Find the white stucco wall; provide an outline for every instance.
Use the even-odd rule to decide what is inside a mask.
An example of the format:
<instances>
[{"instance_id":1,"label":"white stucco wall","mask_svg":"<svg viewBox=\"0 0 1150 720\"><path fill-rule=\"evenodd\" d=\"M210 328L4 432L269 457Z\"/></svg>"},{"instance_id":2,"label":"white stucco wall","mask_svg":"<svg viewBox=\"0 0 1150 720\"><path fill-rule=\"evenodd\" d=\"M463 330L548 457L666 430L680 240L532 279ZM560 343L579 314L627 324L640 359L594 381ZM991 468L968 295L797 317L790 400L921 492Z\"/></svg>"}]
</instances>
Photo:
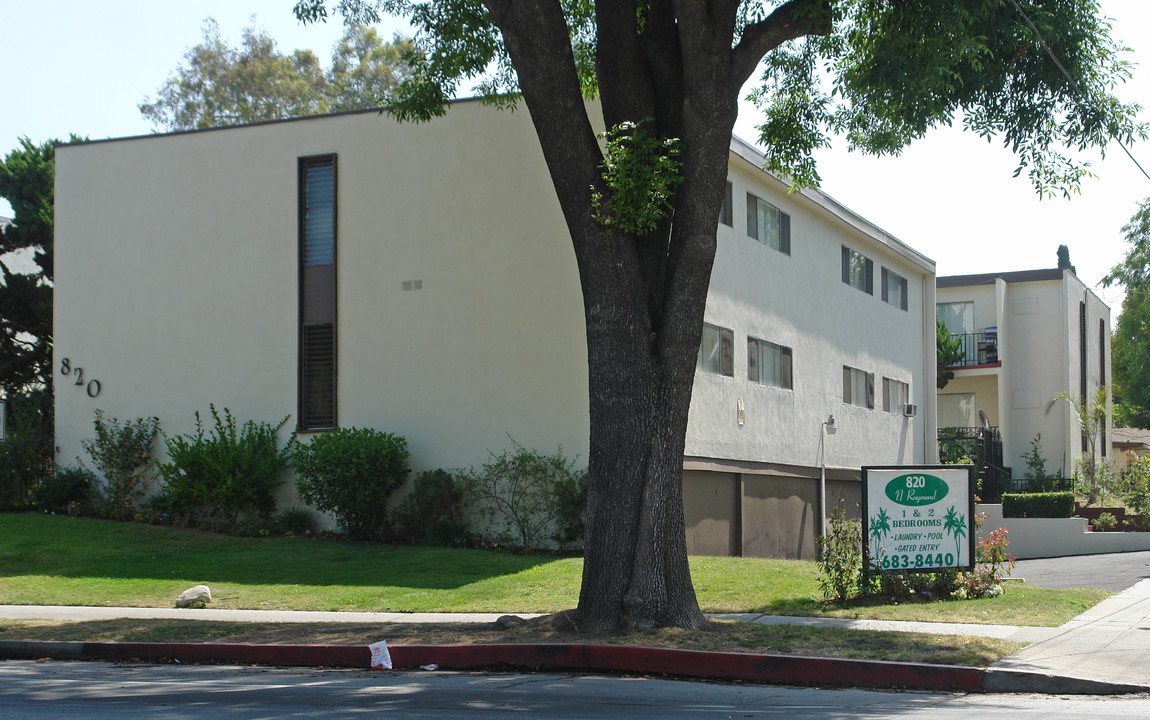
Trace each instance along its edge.
<instances>
[{"instance_id":1,"label":"white stucco wall","mask_svg":"<svg viewBox=\"0 0 1150 720\"><path fill-rule=\"evenodd\" d=\"M297 158L326 153L337 154L338 424L378 428L407 437L415 469L475 465L508 445L508 432L524 445L586 457L588 438L586 349L582 301L573 252L527 112L504 113L465 101L432 123L404 126L370 112L187 134L145 137L61 147L57 154L55 348L57 371L64 357L102 385L95 399L56 372L57 461L74 463L97 408L118 419L157 415L168 434L192 432L195 412L227 407L240 419L275 421L296 413L298 303ZM841 430L827 442L826 463L832 467L925 462L933 453L934 264L818 193L788 195L784 186L733 154L734 228L721 227L707 320L735 329L735 378L698 374L686 454L719 459L816 466L822 422L833 412ZM745 236L747 188L792 214L792 256L785 257ZM746 334L794 348L794 391L747 383ZM844 242L874 260L875 295L869 296L841 282L839 253ZM842 367L845 363L875 375L875 409L842 403ZM882 377L908 382L918 418L882 412ZM890 268L908 280L907 312L881 301L881 268ZM746 402L746 426L736 424L736 401ZM402 290L403 281L422 281L422 290Z\"/></svg>"},{"instance_id":2,"label":"white stucco wall","mask_svg":"<svg viewBox=\"0 0 1150 720\"><path fill-rule=\"evenodd\" d=\"M1080 387L1079 304L1084 298L1087 304L1086 350L1088 394L1099 386L1103 365L1109 378L1110 309L1071 272L1065 269L1056 279L1020 281L941 288L937 291L938 303L974 300L978 329L985 327L984 320L998 317L1000 368L961 370L941 393L977 390L977 401L1001 430L1004 446L1004 461L1016 477L1023 477L1027 470L1023 455L1030 450L1032 440L1041 432L1041 446L1048 473L1070 475L1081 452L1078 425L1068 405L1060 402L1047 414L1046 405L1057 392L1079 395ZM1099 351L1099 320L1105 321L1105 352Z\"/></svg>"},{"instance_id":3,"label":"white stucco wall","mask_svg":"<svg viewBox=\"0 0 1150 720\"><path fill-rule=\"evenodd\" d=\"M276 420L296 413L298 285L297 250L297 157L325 153L338 154L338 417L342 426L370 426L406 436L415 468L467 466L508 445L507 432L525 445L583 455L587 452L586 366L582 302L573 252L526 112L500 113L473 103L460 103L445 118L424 125L402 124L368 113L173 136L143 138L60 148L57 167L56 366L66 357L103 385L94 400L56 373L58 460L73 463L97 407L118 418L157 414L169 434L193 430L193 411L226 406L241 419ZM422 280L422 290L402 291L403 280Z\"/></svg>"},{"instance_id":4,"label":"white stucco wall","mask_svg":"<svg viewBox=\"0 0 1150 720\"><path fill-rule=\"evenodd\" d=\"M933 263L918 256L915 261L853 226L803 194L788 194L787 187L740 157L732 157L729 173L733 186L733 227L719 225L717 254L706 313L706 322L734 330L734 376L730 377L701 372L696 374L686 449L688 455L746 462L774 463L813 467L820 464L820 438L824 421L833 414L840 430L826 441L826 464L833 467L857 468L866 464L926 462L926 422L922 408L928 396L933 415L934 381L924 376L924 356L934 357L933 301L926 305L931 333L924 332L924 295L934 289ZM791 215L791 254L787 256L746 236L746 196L749 191ZM792 348L794 389L772 387L748 380L747 336ZM874 295L867 294L841 282L841 249L844 244L873 260ZM875 409L843 404L843 365L875 374ZM910 402L920 405L918 418L883 412L883 376L910 384ZM882 301L881 287L883 266L908 279L908 309L904 311ZM740 397L745 406L745 425L739 427L737 409Z\"/></svg>"}]
</instances>

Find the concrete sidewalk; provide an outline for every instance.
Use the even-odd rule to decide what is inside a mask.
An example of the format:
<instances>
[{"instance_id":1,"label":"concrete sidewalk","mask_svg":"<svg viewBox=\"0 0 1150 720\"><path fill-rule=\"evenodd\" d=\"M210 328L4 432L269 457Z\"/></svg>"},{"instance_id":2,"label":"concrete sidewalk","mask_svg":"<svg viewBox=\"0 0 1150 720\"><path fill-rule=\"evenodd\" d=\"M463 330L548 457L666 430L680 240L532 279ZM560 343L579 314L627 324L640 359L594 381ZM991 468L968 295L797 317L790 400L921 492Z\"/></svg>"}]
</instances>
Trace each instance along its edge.
<instances>
[{"instance_id":1,"label":"concrete sidewalk","mask_svg":"<svg viewBox=\"0 0 1150 720\"><path fill-rule=\"evenodd\" d=\"M1060 627L1046 637L1035 637L1029 646L995 663L993 668L1035 671L1107 682L1128 683L1150 686L1150 580L1142 580L1133 586L1109 598Z\"/></svg>"},{"instance_id":2,"label":"concrete sidewalk","mask_svg":"<svg viewBox=\"0 0 1150 720\"><path fill-rule=\"evenodd\" d=\"M716 614L711 617L767 624L791 624L879 631L912 632L989 637L1031 643L1028 647L996 663L989 672L966 669L952 673L968 689L1002 692L1093 693L1150 691L1150 635L1141 635L1150 628L1150 580L1144 580L1058 628L797 617L750 614ZM501 614L381 613L96 607L22 606L0 605L0 618L21 619L41 618L78 621L123 618L185 619L245 622L372 623L491 623ZM676 665L695 662L686 651L661 651L643 658L631 657L637 671L655 665L674 675ZM843 679L871 677L876 671L874 661L835 661L835 672ZM879 672L901 672L906 682L891 685L913 687L927 666L879 662ZM788 668L823 669L829 661L816 658L772 659L775 666L785 663ZM65 657L84 656L83 643L65 644L27 644L28 652L52 646ZM539 648L519 652L526 667L538 662ZM220 645L220 658L248 656L235 654L234 646ZM583 646L582 657L604 650L595 646ZM970 679L971 673L980 674L975 687ZM206 653L205 644L197 644L197 653ZM453 655L461 662L470 662L457 652ZM89 648L87 654L106 651Z\"/></svg>"},{"instance_id":3,"label":"concrete sidewalk","mask_svg":"<svg viewBox=\"0 0 1150 720\"><path fill-rule=\"evenodd\" d=\"M492 623L505 613L429 613L288 611L264 610L144 608L127 607L43 606L0 605L0 619L49 619L65 621L87 621L125 618L132 619L158 619L207 620L225 622L293 623ZM1007 639L1017 642L1036 642L1054 638L1063 631L1059 628L959 623L938 623L768 615L757 613L723 613L707 615L714 619L742 621L766 625L796 625L893 632L912 632ZM542 616L537 613L515 613L519 617L527 619Z\"/></svg>"}]
</instances>

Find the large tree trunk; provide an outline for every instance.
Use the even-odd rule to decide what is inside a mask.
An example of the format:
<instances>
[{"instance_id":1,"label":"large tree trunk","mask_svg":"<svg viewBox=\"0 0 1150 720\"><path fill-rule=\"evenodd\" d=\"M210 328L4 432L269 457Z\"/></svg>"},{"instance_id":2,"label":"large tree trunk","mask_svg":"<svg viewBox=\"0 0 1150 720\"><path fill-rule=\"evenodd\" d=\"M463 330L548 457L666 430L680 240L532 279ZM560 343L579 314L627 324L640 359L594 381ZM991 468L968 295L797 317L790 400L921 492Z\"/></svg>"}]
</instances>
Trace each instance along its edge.
<instances>
[{"instance_id":1,"label":"large tree trunk","mask_svg":"<svg viewBox=\"0 0 1150 720\"><path fill-rule=\"evenodd\" d=\"M609 342L612 326L627 324L604 317L588 329L591 429L590 478L584 570L578 612L580 628L591 633L607 633L625 628L670 626L695 627L703 622L691 581L686 550L682 489L683 450L692 381L659 360L648 348L636 347L631 354Z\"/></svg>"},{"instance_id":2,"label":"large tree trunk","mask_svg":"<svg viewBox=\"0 0 1150 720\"><path fill-rule=\"evenodd\" d=\"M686 547L682 486L684 446L695 368L725 186L730 141L742 83L768 48L797 35L790 6L812 0L793 0L775 13L781 19L764 30L749 30L737 50L730 48L736 2L711 15L703 5L655 0L640 31L635 5L626 0L600 0L596 5L598 36L597 72L604 119L609 128L625 122L648 125L660 137L681 138L682 184L675 195L673 213L654 231L640 237L605 229L594 217L590 200L593 187L602 192L601 152L585 110L565 21L560 3L485 0L514 65L573 242L584 299L588 350L590 430L589 489L585 562L577 620L584 632L607 633L629 628L667 626L694 627L704 622L691 583ZM681 36L676 10L691 15L692 36Z\"/></svg>"}]
</instances>

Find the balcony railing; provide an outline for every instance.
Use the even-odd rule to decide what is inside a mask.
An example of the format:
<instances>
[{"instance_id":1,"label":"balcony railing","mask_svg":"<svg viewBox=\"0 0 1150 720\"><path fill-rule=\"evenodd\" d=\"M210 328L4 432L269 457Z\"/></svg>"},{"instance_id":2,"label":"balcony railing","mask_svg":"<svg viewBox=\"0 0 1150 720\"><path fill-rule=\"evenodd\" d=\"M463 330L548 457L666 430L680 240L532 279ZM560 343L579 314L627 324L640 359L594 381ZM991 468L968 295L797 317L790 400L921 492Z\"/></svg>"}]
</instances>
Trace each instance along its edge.
<instances>
[{"instance_id":1,"label":"balcony railing","mask_svg":"<svg viewBox=\"0 0 1150 720\"><path fill-rule=\"evenodd\" d=\"M997 332L980 331L971 333L952 334L952 338L959 340L961 345L962 356L947 367L956 368L998 364Z\"/></svg>"},{"instance_id":2,"label":"balcony railing","mask_svg":"<svg viewBox=\"0 0 1150 720\"><path fill-rule=\"evenodd\" d=\"M939 457L943 463L971 462L975 465L978 478L980 500L984 502L998 503L1003 492L1011 488L1012 469L1003 465L1003 442L998 428L994 426L984 428L980 427L947 427L938 429Z\"/></svg>"}]
</instances>

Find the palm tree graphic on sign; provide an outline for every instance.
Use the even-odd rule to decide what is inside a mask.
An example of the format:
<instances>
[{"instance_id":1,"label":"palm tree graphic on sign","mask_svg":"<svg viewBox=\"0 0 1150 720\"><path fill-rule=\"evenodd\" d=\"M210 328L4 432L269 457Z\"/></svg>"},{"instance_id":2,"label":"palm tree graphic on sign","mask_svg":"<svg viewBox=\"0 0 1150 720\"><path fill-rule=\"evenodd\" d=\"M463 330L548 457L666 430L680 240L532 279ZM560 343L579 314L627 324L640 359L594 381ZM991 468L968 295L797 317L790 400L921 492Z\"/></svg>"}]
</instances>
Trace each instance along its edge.
<instances>
[{"instance_id":1,"label":"palm tree graphic on sign","mask_svg":"<svg viewBox=\"0 0 1150 720\"><path fill-rule=\"evenodd\" d=\"M890 519L886 512L885 508L880 508L879 514L871 519L869 533L872 540L872 559L877 559L879 554L879 545L883 536L891 531Z\"/></svg>"},{"instance_id":2,"label":"palm tree graphic on sign","mask_svg":"<svg viewBox=\"0 0 1150 720\"><path fill-rule=\"evenodd\" d=\"M956 546L956 561L960 556L961 538L966 535L966 520L965 515L958 514L955 507L951 506L945 515L943 527L946 532L955 538Z\"/></svg>"}]
</instances>

